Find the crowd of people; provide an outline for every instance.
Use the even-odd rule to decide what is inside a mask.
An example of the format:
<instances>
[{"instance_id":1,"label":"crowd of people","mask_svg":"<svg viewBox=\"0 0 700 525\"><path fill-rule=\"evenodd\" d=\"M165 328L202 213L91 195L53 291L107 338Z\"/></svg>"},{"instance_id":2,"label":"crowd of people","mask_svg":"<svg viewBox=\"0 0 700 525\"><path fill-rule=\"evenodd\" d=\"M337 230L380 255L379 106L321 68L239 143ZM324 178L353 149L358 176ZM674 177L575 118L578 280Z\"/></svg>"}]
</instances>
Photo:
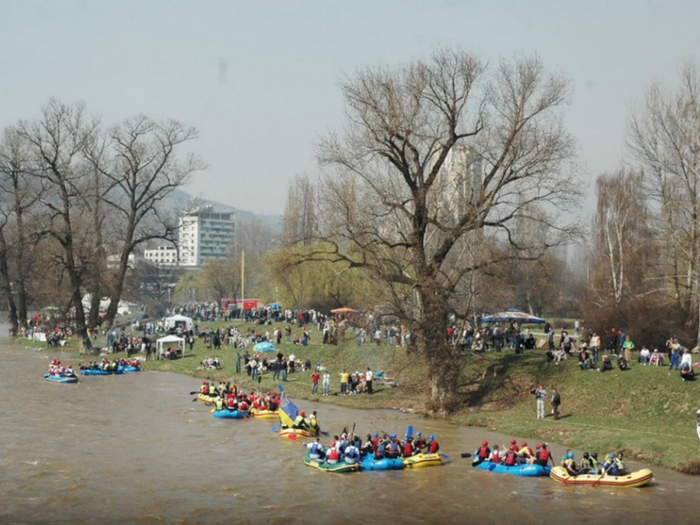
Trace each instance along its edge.
<instances>
[{"instance_id":1,"label":"crowd of people","mask_svg":"<svg viewBox=\"0 0 700 525\"><path fill-rule=\"evenodd\" d=\"M511 439L510 446L504 445L500 449L498 444L490 448L488 441L483 441L481 445L477 450L475 456L475 462L489 462L509 467L515 467L521 465L538 465L546 468L551 462L552 467L556 465L547 443L537 444L534 452L525 441L518 447L516 439ZM625 463L623 452L613 453L608 453L603 463L599 463L597 453L584 452L580 463L576 463L572 450L568 448L561 461L560 466L564 468L570 476L576 476L584 474L589 474L621 476L628 473Z\"/></svg>"},{"instance_id":2,"label":"crowd of people","mask_svg":"<svg viewBox=\"0 0 700 525\"><path fill-rule=\"evenodd\" d=\"M102 362L92 361L85 365L79 364L79 370L99 370L111 372L117 371L121 367L128 367L141 368L141 361L137 358L121 358L115 357L110 361L107 357L103 357Z\"/></svg>"},{"instance_id":3,"label":"crowd of people","mask_svg":"<svg viewBox=\"0 0 700 525\"><path fill-rule=\"evenodd\" d=\"M325 446L321 443L320 437L316 437L315 441L307 444L309 458L321 460L329 464L335 464L342 461L351 464L361 461L364 457L376 460L406 458L422 453L438 453L439 445L435 435L429 435L427 441L419 430L414 436L407 433L401 441L396 434L384 434L380 437L379 433L367 434L364 444L360 435L345 430L339 435L335 435L330 443Z\"/></svg>"}]
</instances>

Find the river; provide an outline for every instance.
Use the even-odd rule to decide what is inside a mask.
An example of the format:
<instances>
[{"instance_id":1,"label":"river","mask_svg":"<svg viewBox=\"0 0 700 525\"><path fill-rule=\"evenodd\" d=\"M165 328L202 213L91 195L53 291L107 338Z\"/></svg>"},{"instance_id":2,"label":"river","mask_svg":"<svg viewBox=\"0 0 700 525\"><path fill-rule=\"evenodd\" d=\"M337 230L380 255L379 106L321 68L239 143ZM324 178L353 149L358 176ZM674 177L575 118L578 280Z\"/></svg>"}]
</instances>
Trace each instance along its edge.
<instances>
[{"instance_id":1,"label":"river","mask_svg":"<svg viewBox=\"0 0 700 525\"><path fill-rule=\"evenodd\" d=\"M442 466L411 471L378 472L331 475L303 466L301 445L270 432L271 421L215 420L206 406L193 402L189 392L198 389L198 380L184 376L149 371L121 376L81 378L79 385L59 385L40 380L50 357L45 353L20 347L3 340L0 346L0 523L312 523L523 523L699 523L693 503L700 489L700 479L657 468L652 486L635 489L618 489L564 486L547 478L528 479L492 474L474 468L459 453L472 452L483 439L504 444L511 438L475 428L461 428L395 411L361 411L303 402L297 404L306 411L317 409L324 429L335 432L354 423L363 434L375 431L373 424L389 432L403 433L409 423L425 434L437 433L442 450L452 458ZM564 448L551 445L555 457L560 459ZM78 363L65 355L59 355L63 362Z\"/></svg>"}]
</instances>

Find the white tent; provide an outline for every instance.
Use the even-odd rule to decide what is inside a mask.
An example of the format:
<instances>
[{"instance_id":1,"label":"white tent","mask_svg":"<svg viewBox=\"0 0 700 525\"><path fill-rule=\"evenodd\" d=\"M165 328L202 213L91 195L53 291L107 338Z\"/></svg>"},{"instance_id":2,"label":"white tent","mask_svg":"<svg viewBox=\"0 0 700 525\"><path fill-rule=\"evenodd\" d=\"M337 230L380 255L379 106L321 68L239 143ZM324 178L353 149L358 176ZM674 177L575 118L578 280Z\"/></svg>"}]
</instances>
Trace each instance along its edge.
<instances>
[{"instance_id":1,"label":"white tent","mask_svg":"<svg viewBox=\"0 0 700 525\"><path fill-rule=\"evenodd\" d=\"M164 355L167 349L163 350L163 346L170 347L176 345L176 351L180 356L184 357L185 347L185 339L174 335L169 335L156 340L156 350L158 358Z\"/></svg>"},{"instance_id":2,"label":"white tent","mask_svg":"<svg viewBox=\"0 0 700 525\"><path fill-rule=\"evenodd\" d=\"M179 327L183 330L187 331L194 330L194 324L192 318L180 315L174 315L174 316L166 318L165 317L164 326L166 330L175 329Z\"/></svg>"}]
</instances>

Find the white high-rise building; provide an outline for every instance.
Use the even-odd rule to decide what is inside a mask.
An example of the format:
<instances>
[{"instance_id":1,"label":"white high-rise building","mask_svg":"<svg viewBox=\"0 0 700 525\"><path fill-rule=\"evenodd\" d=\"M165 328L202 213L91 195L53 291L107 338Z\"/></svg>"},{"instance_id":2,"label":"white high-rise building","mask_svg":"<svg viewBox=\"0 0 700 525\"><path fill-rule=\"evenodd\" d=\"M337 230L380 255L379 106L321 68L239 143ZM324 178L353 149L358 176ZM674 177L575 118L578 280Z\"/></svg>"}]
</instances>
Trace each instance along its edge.
<instances>
[{"instance_id":1,"label":"white high-rise building","mask_svg":"<svg viewBox=\"0 0 700 525\"><path fill-rule=\"evenodd\" d=\"M484 163L482 157L469 147L463 146L455 146L449 153L441 169L436 183L437 187L437 203L439 216L447 222L458 221L467 212L468 206L475 203L478 198L477 192L480 190L484 174Z\"/></svg>"},{"instance_id":2,"label":"white high-rise building","mask_svg":"<svg viewBox=\"0 0 700 525\"><path fill-rule=\"evenodd\" d=\"M214 210L212 206L206 206L192 210L180 218L180 226L178 232L179 266L202 266L207 259L222 259L227 256L234 241L235 223L235 214L231 212L221 212Z\"/></svg>"},{"instance_id":3,"label":"white high-rise building","mask_svg":"<svg viewBox=\"0 0 700 525\"><path fill-rule=\"evenodd\" d=\"M177 248L170 246L159 246L153 249L144 250L144 259L160 266L174 266L178 265L178 261Z\"/></svg>"}]
</instances>

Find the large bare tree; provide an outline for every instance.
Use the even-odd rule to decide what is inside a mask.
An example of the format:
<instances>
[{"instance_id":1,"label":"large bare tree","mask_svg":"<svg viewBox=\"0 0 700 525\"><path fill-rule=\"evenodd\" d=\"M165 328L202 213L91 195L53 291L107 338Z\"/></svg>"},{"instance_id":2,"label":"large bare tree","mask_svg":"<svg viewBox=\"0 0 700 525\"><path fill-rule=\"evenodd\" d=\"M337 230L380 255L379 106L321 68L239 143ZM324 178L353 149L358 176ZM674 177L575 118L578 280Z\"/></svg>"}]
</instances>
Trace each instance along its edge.
<instances>
[{"instance_id":1,"label":"large bare tree","mask_svg":"<svg viewBox=\"0 0 700 525\"><path fill-rule=\"evenodd\" d=\"M561 108L568 100L568 81L561 76L548 74L537 57L503 61L490 70L478 57L462 51L442 50L429 57L395 69L371 68L341 82L347 117L342 134L332 134L320 144L319 158L324 170L320 232L313 237L320 242L304 254L306 259L331 260L359 270L387 300L385 307L419 333L419 348L427 363L429 388L427 408L434 413L447 413L460 407L459 387L464 356L447 339L448 320L459 302L458 291L474 272L513 258L537 259L550 247L566 241L574 229L563 218L577 193L576 167L573 162L574 143L561 122ZM512 234L515 224L530 221L547 226L547 236L537 247L520 245ZM463 162L447 162L451 155L465 155Z\"/></svg>"},{"instance_id":2,"label":"large bare tree","mask_svg":"<svg viewBox=\"0 0 700 525\"><path fill-rule=\"evenodd\" d=\"M59 267L59 272L68 277L70 293L70 306L72 307L76 333L79 339L81 349L91 350L90 340L87 336L86 316L82 302L83 284L86 270L94 260L90 219L86 214L85 198L90 192L90 171L82 153L97 131L99 122L88 117L82 104L68 105L53 99L42 110L41 116L35 121L21 121L16 128L19 135L27 144L30 160L33 164L32 173L46 188L40 199L44 221L38 236L48 237L49 245L59 248L51 254L53 263Z\"/></svg>"},{"instance_id":3,"label":"large bare tree","mask_svg":"<svg viewBox=\"0 0 700 525\"><path fill-rule=\"evenodd\" d=\"M700 67L693 63L687 63L680 70L678 87L672 92L655 83L648 89L643 102L631 115L628 128L628 147L644 174L645 192L659 210L657 227L664 242L665 281L669 281L679 317L689 325L698 324L698 343L700 343L700 281L699 277L700 259Z\"/></svg>"},{"instance_id":4,"label":"large bare tree","mask_svg":"<svg viewBox=\"0 0 700 525\"><path fill-rule=\"evenodd\" d=\"M119 260L104 322L108 327L113 324L122 295L126 275L129 269L129 258L140 245L154 239L173 241L177 230L177 222L175 214L167 212L161 205L162 201L176 189L187 183L193 173L205 168L205 164L196 155L190 154L182 158L177 155L184 144L197 138L197 130L172 119L164 122L153 121L143 115L126 120L89 144L86 151L94 170L103 176L108 186L101 199L111 210L119 227L118 246Z\"/></svg>"}]
</instances>

